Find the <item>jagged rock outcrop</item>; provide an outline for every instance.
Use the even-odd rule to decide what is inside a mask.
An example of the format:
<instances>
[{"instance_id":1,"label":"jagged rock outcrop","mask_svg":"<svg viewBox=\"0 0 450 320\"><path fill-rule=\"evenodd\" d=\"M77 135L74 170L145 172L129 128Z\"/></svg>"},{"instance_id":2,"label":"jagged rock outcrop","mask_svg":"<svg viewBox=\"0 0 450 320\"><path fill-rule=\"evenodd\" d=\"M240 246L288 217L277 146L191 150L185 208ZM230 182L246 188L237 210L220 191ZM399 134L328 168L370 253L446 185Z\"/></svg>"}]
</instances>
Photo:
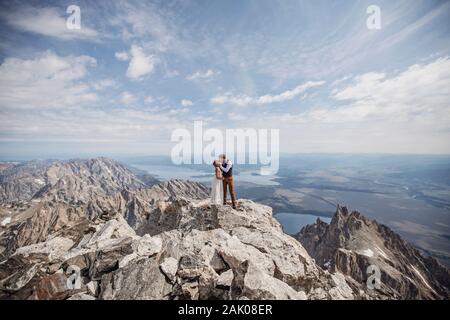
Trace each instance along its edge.
<instances>
[{"instance_id":1,"label":"jagged rock outcrop","mask_svg":"<svg viewBox=\"0 0 450 320\"><path fill-rule=\"evenodd\" d=\"M190 200L174 197L153 213L161 220L160 229L153 228L153 234L137 235L120 214L106 221L96 220L84 225L77 230L78 238L50 234L46 241L20 248L0 265L0 290L2 299L58 299L71 297L78 299L95 297L101 299L237 299L312 299L319 298L352 299L353 295L349 286L344 282L336 281L335 276L317 266L300 244L293 238L283 233L281 226L272 216L270 207L257 204L247 200L240 200L240 210L209 204L208 200ZM81 282L79 288L72 288L62 281L68 277L68 267L80 270Z\"/></svg>"},{"instance_id":2,"label":"jagged rock outcrop","mask_svg":"<svg viewBox=\"0 0 450 320\"><path fill-rule=\"evenodd\" d=\"M349 213L346 207L338 207L332 221L328 224L318 219L315 224L306 226L295 236L303 245L320 266L333 272L339 272L345 275L347 281L352 287L355 293L361 292L361 297L372 298L411 299L450 299L450 273L448 269L440 265L433 257L425 257L417 250L403 240L400 236L384 225L368 219L357 212ZM380 289L370 290L366 285L369 275L367 269L371 265L378 267L381 272Z\"/></svg>"},{"instance_id":3,"label":"jagged rock outcrop","mask_svg":"<svg viewBox=\"0 0 450 320\"><path fill-rule=\"evenodd\" d=\"M178 180L172 180L154 186L131 190L127 189L109 196L105 195L95 197L86 203L81 202L69 203L51 197L42 199L38 202L30 202L29 207L23 211L14 207L9 208L8 216L12 217L7 226L0 227L0 261L14 252L17 248L46 240L50 234L65 234L76 238L79 233L79 229L91 220L108 218L118 214L124 217L128 222L139 234L150 233L153 225L164 224L166 221L154 221L167 200L174 196L192 199L205 199L208 195L208 189L203 185L195 182Z\"/></svg>"}]
</instances>

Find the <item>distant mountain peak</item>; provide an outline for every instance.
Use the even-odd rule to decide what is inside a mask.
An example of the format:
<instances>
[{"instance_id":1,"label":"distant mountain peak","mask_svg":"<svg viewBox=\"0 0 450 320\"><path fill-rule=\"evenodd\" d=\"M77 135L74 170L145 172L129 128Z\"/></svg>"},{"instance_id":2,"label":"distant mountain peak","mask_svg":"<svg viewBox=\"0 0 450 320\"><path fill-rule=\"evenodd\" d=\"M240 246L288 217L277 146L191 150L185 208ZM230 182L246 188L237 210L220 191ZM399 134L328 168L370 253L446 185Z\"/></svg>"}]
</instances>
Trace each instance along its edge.
<instances>
[{"instance_id":1,"label":"distant mountain peak","mask_svg":"<svg viewBox=\"0 0 450 320\"><path fill-rule=\"evenodd\" d=\"M20 164L10 167L6 170L0 172L0 180L1 184L0 193L0 200L3 202L26 201L33 199L38 200L47 197L57 197L59 200L76 202L79 201L85 202L98 196L106 195L115 193L125 189L135 189L146 185L124 165L111 159L103 157L80 159L75 159L60 161L55 160L47 161L32 161Z\"/></svg>"},{"instance_id":2,"label":"distant mountain peak","mask_svg":"<svg viewBox=\"0 0 450 320\"><path fill-rule=\"evenodd\" d=\"M338 271L343 273L354 285L354 290L362 290L369 296L381 298L410 299L448 299L450 295L450 273L448 269L440 264L432 257L424 257L421 253L406 242L397 234L388 227L367 218L356 211L349 212L347 208L339 206L329 225L320 221L302 228L295 236L303 245L320 266L333 272ZM373 264L381 269L381 289L373 291L367 289L364 282L368 279L367 268Z\"/></svg>"}]
</instances>

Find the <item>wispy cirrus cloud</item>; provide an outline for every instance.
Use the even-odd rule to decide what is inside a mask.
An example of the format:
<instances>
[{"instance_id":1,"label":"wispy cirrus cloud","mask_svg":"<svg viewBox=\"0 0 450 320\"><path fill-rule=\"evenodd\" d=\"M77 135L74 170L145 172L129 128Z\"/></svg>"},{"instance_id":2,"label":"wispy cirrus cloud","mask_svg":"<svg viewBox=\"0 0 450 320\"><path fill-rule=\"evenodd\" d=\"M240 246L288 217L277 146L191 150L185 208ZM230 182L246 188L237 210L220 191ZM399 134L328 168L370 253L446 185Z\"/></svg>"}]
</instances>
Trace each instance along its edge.
<instances>
[{"instance_id":1,"label":"wispy cirrus cloud","mask_svg":"<svg viewBox=\"0 0 450 320\"><path fill-rule=\"evenodd\" d=\"M187 99L182 99L181 102L180 102L183 107L189 107L193 105L193 102L191 100Z\"/></svg>"},{"instance_id":2,"label":"wispy cirrus cloud","mask_svg":"<svg viewBox=\"0 0 450 320\"><path fill-rule=\"evenodd\" d=\"M125 91L121 93L119 99L120 97L120 102L126 105L132 104L133 103L137 101L137 98L131 93L127 91Z\"/></svg>"},{"instance_id":3,"label":"wispy cirrus cloud","mask_svg":"<svg viewBox=\"0 0 450 320\"><path fill-rule=\"evenodd\" d=\"M219 71L215 71L211 69L209 69L205 71L197 71L187 76L186 79L191 81L200 80L209 80L213 77L221 73Z\"/></svg>"},{"instance_id":4,"label":"wispy cirrus cloud","mask_svg":"<svg viewBox=\"0 0 450 320\"><path fill-rule=\"evenodd\" d=\"M63 40L80 40L99 41L101 35L95 30L83 24L80 29L71 29L67 28L66 23L67 18L65 10L53 7L46 7L40 8L29 6L23 6L13 12L1 14L2 18L11 26L20 31L27 32L57 38Z\"/></svg>"},{"instance_id":5,"label":"wispy cirrus cloud","mask_svg":"<svg viewBox=\"0 0 450 320\"><path fill-rule=\"evenodd\" d=\"M150 2L132 1L118 1L108 5L114 8L114 13L110 18L111 25L119 29L122 38L126 41L140 41L146 44L147 47L155 52L164 52L173 48L175 42L179 41L179 31L173 19L173 11L160 9L156 4Z\"/></svg>"},{"instance_id":6,"label":"wispy cirrus cloud","mask_svg":"<svg viewBox=\"0 0 450 320\"><path fill-rule=\"evenodd\" d=\"M450 153L450 147L450 102L450 91L448 87L450 80L450 57L443 57L424 63L412 65L401 71L364 73L347 79L345 84L341 83L339 88L333 90L333 85L328 92L330 99L328 105L315 107L301 112L268 112L250 120L245 116L238 119L237 125L244 126L250 125L263 127L269 123L275 127L283 127L284 136L294 136L299 138L294 141L288 138L282 147L286 150L307 150L311 152L319 152L324 149L330 152L351 152L355 150L362 152L419 153Z\"/></svg>"},{"instance_id":7,"label":"wispy cirrus cloud","mask_svg":"<svg viewBox=\"0 0 450 320\"><path fill-rule=\"evenodd\" d=\"M303 84L297 86L291 90L287 90L279 94L268 94L257 97L251 97L247 95L239 94L241 95L235 95L229 92L224 94L213 97L210 101L214 104L229 104L238 106L257 105L264 105L279 102L283 102L288 101L293 99L307 90L311 88L322 86L326 81L310 81Z\"/></svg>"},{"instance_id":8,"label":"wispy cirrus cloud","mask_svg":"<svg viewBox=\"0 0 450 320\"><path fill-rule=\"evenodd\" d=\"M116 52L115 54L115 58L120 61L126 61L130 59L128 52L124 51L120 51L122 52Z\"/></svg>"},{"instance_id":9,"label":"wispy cirrus cloud","mask_svg":"<svg viewBox=\"0 0 450 320\"><path fill-rule=\"evenodd\" d=\"M390 76L385 73L370 72L354 77L352 83L334 92L332 96L336 100L348 103L343 106L331 109L320 109L312 111L308 115L310 119L326 122L375 121L380 120L393 122L400 121L421 120L425 123L436 125L443 121L447 126L450 120L450 57L443 57L428 63L416 64L409 67L404 71Z\"/></svg>"},{"instance_id":10,"label":"wispy cirrus cloud","mask_svg":"<svg viewBox=\"0 0 450 320\"><path fill-rule=\"evenodd\" d=\"M320 5L306 1L252 1L239 12L234 11L239 1L210 2L206 5L174 0L145 2L134 0L107 2L80 1L82 30L68 30L65 25L67 4L57 0L39 4L17 0L0 6L0 57L0 139L52 140L56 138L84 141L88 139L114 140L118 139L143 140L165 135L168 127L188 125L191 119L200 119L218 126L263 127L271 126L281 128L281 136L295 136L299 139L288 139L282 150L296 151L401 152L432 152L449 149L450 122L446 86L450 37L447 28L450 17L450 6L447 2L418 0L413 7L408 1L378 1L382 14L382 30L368 30L365 24L368 1L350 1Z\"/></svg>"},{"instance_id":11,"label":"wispy cirrus cloud","mask_svg":"<svg viewBox=\"0 0 450 320\"><path fill-rule=\"evenodd\" d=\"M118 82L113 79L109 78L105 78L92 83L93 88L96 90L103 90L109 88L114 88L118 86Z\"/></svg>"}]
</instances>

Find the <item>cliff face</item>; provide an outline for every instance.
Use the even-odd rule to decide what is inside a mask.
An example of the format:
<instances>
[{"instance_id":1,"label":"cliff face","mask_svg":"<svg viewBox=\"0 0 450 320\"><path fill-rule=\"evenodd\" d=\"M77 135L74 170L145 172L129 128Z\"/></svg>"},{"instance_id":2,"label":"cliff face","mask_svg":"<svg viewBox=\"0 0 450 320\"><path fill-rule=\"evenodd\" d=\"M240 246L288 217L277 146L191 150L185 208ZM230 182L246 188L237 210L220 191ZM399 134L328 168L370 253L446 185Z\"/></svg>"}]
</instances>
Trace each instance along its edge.
<instances>
[{"instance_id":1,"label":"cliff face","mask_svg":"<svg viewBox=\"0 0 450 320\"><path fill-rule=\"evenodd\" d=\"M268 299L317 299L392 298L443 298L449 271L437 265L433 268L441 273L433 279L427 275L435 260L424 260L424 264L428 263L426 270L419 264L414 249L401 261L412 264L412 272L422 275L430 288L423 292L419 275L407 274L412 282L398 285L395 275L385 283L383 295L366 292L364 265L350 254L344 257L337 252L352 250L347 239L355 228L349 226L371 223L357 215L361 221L349 222L348 214L339 213L330 226L320 224L303 229L298 237L304 245L292 237L283 233L281 226L272 216L272 208L246 200L240 200L238 209L210 204L207 198L209 190L201 184L187 181L175 180L148 187L144 186L128 171L119 170L114 162L83 171L73 168L85 168L84 163L96 163L96 159L86 162L68 164L69 168L58 168L53 180L46 180L49 187L40 189L27 198L18 196L14 202L12 193L0 207L0 299ZM401 242L403 246L392 247L376 244L390 258L385 264L391 266L394 256L407 245L396 235L386 229L379 237L386 242ZM41 172L38 167L21 173L27 181ZM329 264L330 257L335 257L336 263ZM17 185L27 184L19 179ZM378 226L376 230L384 230L384 226ZM361 268L355 273L355 264ZM409 289L401 291L407 284Z\"/></svg>"},{"instance_id":2,"label":"cliff face","mask_svg":"<svg viewBox=\"0 0 450 320\"><path fill-rule=\"evenodd\" d=\"M422 256L419 252L386 226L377 223L366 218L357 212L349 213L346 207L338 207L336 213L329 225L318 219L315 224L304 227L295 237L299 240L320 266L332 272L338 271L344 274L348 282L355 291L362 290L365 296L373 298L409 299L448 299L450 295L450 275L449 270L439 264L434 258ZM380 288L376 290L366 290L367 268L372 265L379 268L381 273Z\"/></svg>"}]
</instances>

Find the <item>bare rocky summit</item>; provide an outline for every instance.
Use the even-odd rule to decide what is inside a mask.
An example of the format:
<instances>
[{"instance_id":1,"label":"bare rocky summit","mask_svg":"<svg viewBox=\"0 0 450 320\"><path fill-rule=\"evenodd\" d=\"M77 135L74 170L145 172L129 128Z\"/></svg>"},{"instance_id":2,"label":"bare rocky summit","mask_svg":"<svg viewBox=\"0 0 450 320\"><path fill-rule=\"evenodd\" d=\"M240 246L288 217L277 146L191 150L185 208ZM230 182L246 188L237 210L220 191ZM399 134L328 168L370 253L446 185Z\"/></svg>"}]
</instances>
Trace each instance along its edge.
<instances>
[{"instance_id":1,"label":"bare rocky summit","mask_svg":"<svg viewBox=\"0 0 450 320\"><path fill-rule=\"evenodd\" d=\"M317 236L313 231L314 225L302 230L300 241L284 233L281 226L273 217L271 207L241 199L237 210L224 206L212 205L208 199L209 189L199 183L189 181L173 180L147 187L127 168L107 158L77 160L66 163L52 161L46 164L23 164L13 173L16 165L8 166L0 173L6 182L0 209L0 299L245 299L301 299L420 298L444 298L448 279L448 270L435 267L441 273L433 278L429 276L431 260L426 270L410 255L404 257L404 263L410 262L431 288L425 291L417 276L407 274L412 280L408 290L401 290L395 281L386 281L383 295L370 293L365 287L366 273L356 274L353 260L327 265L328 257L337 251L330 247L312 245ZM346 228L336 231L338 250L352 250L344 239L348 236ZM385 241L403 241L395 234L387 231L381 235ZM32 183L38 176L44 183L40 189ZM380 245L380 249L390 256L394 251ZM317 228L322 236L329 227L321 225ZM395 291L398 295L388 294Z\"/></svg>"},{"instance_id":2,"label":"bare rocky summit","mask_svg":"<svg viewBox=\"0 0 450 320\"><path fill-rule=\"evenodd\" d=\"M139 235L130 226L119 212L114 217L108 216L105 220L98 218L75 225L62 232L50 233L44 241L20 247L0 265L0 297L4 299L64 299L80 293L99 299L238 299L242 298L257 299L349 299L353 298L352 291L340 274L331 274L317 266L297 240L283 233L281 226L272 216L271 208L245 200L239 201L240 209L211 205L208 200L190 200L183 198L159 200L151 211L147 212L150 221L158 222L147 234L143 228ZM68 267L79 269L83 284L76 290L67 285Z\"/></svg>"}]
</instances>

